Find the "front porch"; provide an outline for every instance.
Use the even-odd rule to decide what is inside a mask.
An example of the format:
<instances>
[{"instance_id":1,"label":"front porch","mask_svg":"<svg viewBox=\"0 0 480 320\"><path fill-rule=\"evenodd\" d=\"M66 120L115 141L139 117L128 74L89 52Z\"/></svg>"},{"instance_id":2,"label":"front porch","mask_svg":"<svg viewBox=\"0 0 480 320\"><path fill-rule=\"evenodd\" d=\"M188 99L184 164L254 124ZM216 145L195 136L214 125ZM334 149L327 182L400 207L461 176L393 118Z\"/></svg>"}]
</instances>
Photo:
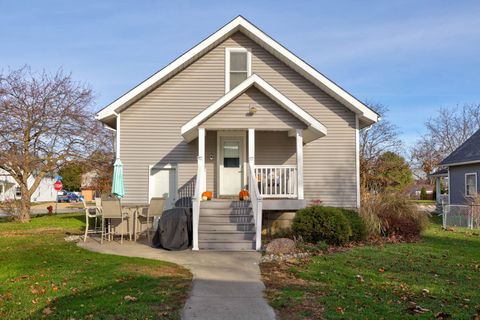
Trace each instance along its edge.
<instances>
[{"instance_id":1,"label":"front porch","mask_svg":"<svg viewBox=\"0 0 480 320\"><path fill-rule=\"evenodd\" d=\"M242 130L210 130L200 127L197 133L198 150L196 183L193 199L193 250L206 249L244 250L253 249L260 250L261 244L262 214L264 210L295 210L305 207L303 180L303 129L276 131L266 131L253 128ZM212 203L202 202L202 194L206 191L212 192L215 197L226 201ZM238 196L242 189L249 190L249 199L239 209ZM277 136L277 141L271 138ZM259 158L261 164L256 164ZM265 163L272 160L272 164Z\"/></svg>"}]
</instances>

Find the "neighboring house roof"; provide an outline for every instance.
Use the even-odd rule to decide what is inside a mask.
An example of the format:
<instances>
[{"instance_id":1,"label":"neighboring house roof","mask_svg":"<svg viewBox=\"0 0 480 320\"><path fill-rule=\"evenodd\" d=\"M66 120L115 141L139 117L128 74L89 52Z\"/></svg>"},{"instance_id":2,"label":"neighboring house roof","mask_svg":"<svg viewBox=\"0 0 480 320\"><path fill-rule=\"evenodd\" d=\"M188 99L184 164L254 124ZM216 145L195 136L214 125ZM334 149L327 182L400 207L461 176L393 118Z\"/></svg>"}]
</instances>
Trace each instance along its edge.
<instances>
[{"instance_id":1,"label":"neighboring house roof","mask_svg":"<svg viewBox=\"0 0 480 320\"><path fill-rule=\"evenodd\" d=\"M97 178L98 174L99 173L95 170L92 170L81 175L81 189L86 189L90 188L93 184L95 178Z\"/></svg>"},{"instance_id":2,"label":"neighboring house roof","mask_svg":"<svg viewBox=\"0 0 480 320\"><path fill-rule=\"evenodd\" d=\"M240 15L165 67L119 98L97 113L95 117L105 123L111 123L112 119L120 112L183 69L215 46L234 33L240 31L256 42L279 59L338 101L358 115L363 126L371 125L379 120L379 115L339 86L309 65L289 51Z\"/></svg>"},{"instance_id":3,"label":"neighboring house roof","mask_svg":"<svg viewBox=\"0 0 480 320\"><path fill-rule=\"evenodd\" d=\"M186 141L191 141L196 138L199 130L195 130L200 124L209 118L220 110L251 87L255 87L290 113L305 124L307 128L304 131L304 141L307 143L318 138L325 136L327 133L327 128L321 123L278 91L259 76L255 74L253 74L236 87L227 93L188 122L181 127L181 133ZM292 135L294 135L295 129L292 129Z\"/></svg>"},{"instance_id":4,"label":"neighboring house roof","mask_svg":"<svg viewBox=\"0 0 480 320\"><path fill-rule=\"evenodd\" d=\"M468 139L459 147L443 160L439 165L446 166L459 165L464 164L480 162L480 130L478 130Z\"/></svg>"},{"instance_id":5,"label":"neighboring house roof","mask_svg":"<svg viewBox=\"0 0 480 320\"><path fill-rule=\"evenodd\" d=\"M448 170L447 168L443 168L441 169L440 169L434 172L429 175L431 177L444 177L448 176Z\"/></svg>"}]
</instances>

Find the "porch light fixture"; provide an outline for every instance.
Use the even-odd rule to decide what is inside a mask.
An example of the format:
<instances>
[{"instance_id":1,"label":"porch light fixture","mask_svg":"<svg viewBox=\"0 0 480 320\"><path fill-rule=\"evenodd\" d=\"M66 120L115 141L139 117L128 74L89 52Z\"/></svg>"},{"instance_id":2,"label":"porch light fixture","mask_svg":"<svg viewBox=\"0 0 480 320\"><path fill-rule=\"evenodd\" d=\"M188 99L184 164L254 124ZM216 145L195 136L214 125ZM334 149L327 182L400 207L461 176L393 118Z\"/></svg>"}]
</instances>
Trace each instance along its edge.
<instances>
[{"instance_id":1,"label":"porch light fixture","mask_svg":"<svg viewBox=\"0 0 480 320\"><path fill-rule=\"evenodd\" d=\"M253 115L257 112L257 108L253 105L250 105L249 108L249 115Z\"/></svg>"}]
</instances>

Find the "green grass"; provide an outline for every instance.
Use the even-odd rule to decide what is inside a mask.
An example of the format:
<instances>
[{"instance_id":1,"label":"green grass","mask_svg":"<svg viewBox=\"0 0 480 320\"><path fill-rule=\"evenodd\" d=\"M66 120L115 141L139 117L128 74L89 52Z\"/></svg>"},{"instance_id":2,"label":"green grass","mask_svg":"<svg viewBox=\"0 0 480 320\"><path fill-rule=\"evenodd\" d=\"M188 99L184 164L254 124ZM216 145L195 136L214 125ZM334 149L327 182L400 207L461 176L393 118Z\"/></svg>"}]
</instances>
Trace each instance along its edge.
<instances>
[{"instance_id":1,"label":"green grass","mask_svg":"<svg viewBox=\"0 0 480 320\"><path fill-rule=\"evenodd\" d=\"M79 248L73 243L68 243L63 240L66 232L79 233L84 226L82 213L34 218L27 224L7 222L0 223L0 319L34 319L43 318L48 315L48 319L178 319L190 286L191 276L188 271L176 265L164 262L137 258L131 258L93 253ZM136 297L136 301L125 301L125 296Z\"/></svg>"},{"instance_id":2,"label":"green grass","mask_svg":"<svg viewBox=\"0 0 480 320\"><path fill-rule=\"evenodd\" d=\"M418 204L436 204L436 201L434 200L411 200L411 202Z\"/></svg>"},{"instance_id":3,"label":"green grass","mask_svg":"<svg viewBox=\"0 0 480 320\"><path fill-rule=\"evenodd\" d=\"M359 247L345 252L314 257L305 265L294 266L283 272L288 273L297 281L288 281L287 285L269 289L269 296L274 308L284 313L296 305L303 306L306 313L324 308L321 313L326 319L432 319L440 312L445 312L455 319L472 319L480 310L480 236L476 233L463 229L444 231L436 223L432 223L426 232L421 242ZM424 313L413 315L409 310L414 304L430 310Z\"/></svg>"}]
</instances>

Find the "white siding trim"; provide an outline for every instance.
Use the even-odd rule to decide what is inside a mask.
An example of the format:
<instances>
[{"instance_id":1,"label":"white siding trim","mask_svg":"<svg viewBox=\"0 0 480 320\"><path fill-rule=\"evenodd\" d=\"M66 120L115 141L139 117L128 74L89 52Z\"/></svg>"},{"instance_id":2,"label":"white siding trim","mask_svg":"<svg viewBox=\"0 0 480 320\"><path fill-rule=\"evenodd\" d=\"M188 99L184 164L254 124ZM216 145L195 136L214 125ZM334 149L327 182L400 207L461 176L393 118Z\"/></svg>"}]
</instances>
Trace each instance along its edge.
<instances>
[{"instance_id":1,"label":"white siding trim","mask_svg":"<svg viewBox=\"0 0 480 320\"><path fill-rule=\"evenodd\" d=\"M227 93L214 103L201 112L191 120L181 127L181 133L185 140L189 142L196 138L196 132L195 128L218 111L252 86L254 86L292 114L307 125L306 131L311 132L310 138L307 142L327 135L327 128L321 123L290 100L269 84L259 76L255 74L253 74L239 85Z\"/></svg>"},{"instance_id":2,"label":"white siding trim","mask_svg":"<svg viewBox=\"0 0 480 320\"><path fill-rule=\"evenodd\" d=\"M300 200L304 199L304 181L303 158L303 130L297 128L296 133L296 147L297 169L297 196Z\"/></svg>"},{"instance_id":3,"label":"white siding trim","mask_svg":"<svg viewBox=\"0 0 480 320\"><path fill-rule=\"evenodd\" d=\"M217 131L216 153L217 151L216 158L216 166L217 178L216 180L217 196L220 196L220 163L222 156L221 157L222 152L221 138L226 137L237 137L241 138L242 144L241 168L242 172L242 179L243 185L247 185L246 172L246 166L248 163L247 155L246 136L246 131L240 130L234 130L222 131Z\"/></svg>"},{"instance_id":4,"label":"white siding trim","mask_svg":"<svg viewBox=\"0 0 480 320\"><path fill-rule=\"evenodd\" d=\"M357 208L360 208L361 204L360 183L361 185L360 174L360 169L359 140L359 122L358 115L355 115L355 147L356 177L356 204Z\"/></svg>"},{"instance_id":5,"label":"white siding trim","mask_svg":"<svg viewBox=\"0 0 480 320\"><path fill-rule=\"evenodd\" d=\"M198 154L197 158L198 164L198 168L204 171L205 171L205 141L206 135L205 128L199 128L198 131ZM206 182L207 178L206 173L202 182L201 189L201 193L202 193L207 190L206 189Z\"/></svg>"},{"instance_id":6,"label":"white siding trim","mask_svg":"<svg viewBox=\"0 0 480 320\"><path fill-rule=\"evenodd\" d=\"M248 128L248 157L249 161L248 161L251 166L254 166L255 164L255 129L250 128L249 130Z\"/></svg>"},{"instance_id":7,"label":"white siding trim","mask_svg":"<svg viewBox=\"0 0 480 320\"><path fill-rule=\"evenodd\" d=\"M120 114L116 114L116 158L119 159L120 157L120 143L121 145L120 136L120 118Z\"/></svg>"},{"instance_id":8,"label":"white siding trim","mask_svg":"<svg viewBox=\"0 0 480 320\"><path fill-rule=\"evenodd\" d=\"M451 185L450 172L450 168L446 168L448 169L448 204L451 204Z\"/></svg>"},{"instance_id":9,"label":"white siding trim","mask_svg":"<svg viewBox=\"0 0 480 320\"><path fill-rule=\"evenodd\" d=\"M229 90L230 92L230 53L235 52L246 52L247 54L247 77L250 77L252 73L251 62L252 58L251 53L251 48L247 48L237 47L235 48L231 47L227 47L229 48L225 48L225 92L226 94Z\"/></svg>"},{"instance_id":10,"label":"white siding trim","mask_svg":"<svg viewBox=\"0 0 480 320\"><path fill-rule=\"evenodd\" d=\"M464 178L465 196L466 197L472 197L476 195L478 190L477 185L478 181L477 180L477 173L475 172L468 172L470 173L465 173ZM467 192L467 176L471 176L471 175L475 176L475 191L473 195L468 195Z\"/></svg>"},{"instance_id":11,"label":"white siding trim","mask_svg":"<svg viewBox=\"0 0 480 320\"><path fill-rule=\"evenodd\" d=\"M439 165L444 167L457 166L471 164L473 164L480 163L480 160L473 160L469 161L453 163L443 164L443 165L441 164Z\"/></svg>"},{"instance_id":12,"label":"white siding trim","mask_svg":"<svg viewBox=\"0 0 480 320\"><path fill-rule=\"evenodd\" d=\"M360 115L361 120L370 124L377 122L379 118L378 114L319 72L292 53L255 26L240 15L203 41L143 82L101 110L96 115L96 119L101 120L111 115L115 112L130 104L145 92L158 85L165 79L180 71L187 65L205 53L208 49L235 32L240 30L252 39L303 76L354 112Z\"/></svg>"}]
</instances>

